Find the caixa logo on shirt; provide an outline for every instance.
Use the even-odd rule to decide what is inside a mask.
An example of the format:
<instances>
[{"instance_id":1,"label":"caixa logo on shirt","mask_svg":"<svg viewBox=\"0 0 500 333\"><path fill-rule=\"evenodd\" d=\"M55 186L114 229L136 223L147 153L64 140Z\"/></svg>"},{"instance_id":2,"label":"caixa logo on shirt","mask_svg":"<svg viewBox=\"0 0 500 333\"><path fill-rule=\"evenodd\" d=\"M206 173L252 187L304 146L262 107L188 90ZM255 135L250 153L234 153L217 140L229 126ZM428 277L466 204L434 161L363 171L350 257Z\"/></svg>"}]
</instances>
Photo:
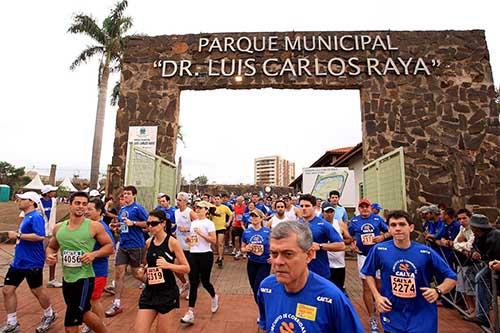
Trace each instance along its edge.
<instances>
[{"instance_id":1,"label":"caixa logo on shirt","mask_svg":"<svg viewBox=\"0 0 500 333\"><path fill-rule=\"evenodd\" d=\"M289 333L293 333L300 332L305 333L306 329L304 325L301 320L294 315L289 313L285 313L280 315L275 319L271 325L270 332Z\"/></svg>"},{"instance_id":2,"label":"caixa logo on shirt","mask_svg":"<svg viewBox=\"0 0 500 333\"><path fill-rule=\"evenodd\" d=\"M272 293L272 289L268 288L260 288L260 291L263 293L271 294Z\"/></svg>"},{"instance_id":3,"label":"caixa logo on shirt","mask_svg":"<svg viewBox=\"0 0 500 333\"><path fill-rule=\"evenodd\" d=\"M361 228L362 233L373 233L374 231L374 227L373 225L369 223L366 223L362 225Z\"/></svg>"},{"instance_id":4,"label":"caixa logo on shirt","mask_svg":"<svg viewBox=\"0 0 500 333\"><path fill-rule=\"evenodd\" d=\"M332 304L332 299L324 296L319 296L315 299L320 302L324 302L327 303Z\"/></svg>"}]
</instances>

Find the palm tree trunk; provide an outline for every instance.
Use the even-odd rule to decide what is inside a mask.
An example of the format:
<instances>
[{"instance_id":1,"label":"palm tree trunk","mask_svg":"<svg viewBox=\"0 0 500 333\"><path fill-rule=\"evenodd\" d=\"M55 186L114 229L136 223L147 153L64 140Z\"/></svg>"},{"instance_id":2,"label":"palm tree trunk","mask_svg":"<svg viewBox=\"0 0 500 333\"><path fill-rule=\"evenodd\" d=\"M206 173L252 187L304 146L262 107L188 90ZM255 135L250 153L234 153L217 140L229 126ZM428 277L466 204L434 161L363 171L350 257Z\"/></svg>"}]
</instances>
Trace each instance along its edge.
<instances>
[{"instance_id":1,"label":"palm tree trunk","mask_svg":"<svg viewBox=\"0 0 500 333\"><path fill-rule=\"evenodd\" d=\"M92 189L98 189L98 181L100 161L102 144L105 113L107 98L107 90L109 75L109 61L105 61L103 66L102 75L100 79L97 108L93 143L91 165L91 169L90 182L89 187Z\"/></svg>"}]
</instances>

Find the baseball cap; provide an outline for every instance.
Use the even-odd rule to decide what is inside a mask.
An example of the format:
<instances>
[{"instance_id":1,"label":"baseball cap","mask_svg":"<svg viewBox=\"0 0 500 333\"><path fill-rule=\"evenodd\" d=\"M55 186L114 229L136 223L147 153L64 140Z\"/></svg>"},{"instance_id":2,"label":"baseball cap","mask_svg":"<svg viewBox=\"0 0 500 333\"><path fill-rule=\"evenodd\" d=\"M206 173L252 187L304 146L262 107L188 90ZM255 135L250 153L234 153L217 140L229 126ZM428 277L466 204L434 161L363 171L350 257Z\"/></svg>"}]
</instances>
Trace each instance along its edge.
<instances>
[{"instance_id":1,"label":"baseball cap","mask_svg":"<svg viewBox=\"0 0 500 333\"><path fill-rule=\"evenodd\" d=\"M326 211L327 210L335 210L335 209L331 203L329 202L324 202L321 206L322 210Z\"/></svg>"},{"instance_id":2,"label":"baseball cap","mask_svg":"<svg viewBox=\"0 0 500 333\"><path fill-rule=\"evenodd\" d=\"M205 208L209 209L207 208L215 207L214 205L206 201L202 200L198 202L197 201L196 206Z\"/></svg>"},{"instance_id":3,"label":"baseball cap","mask_svg":"<svg viewBox=\"0 0 500 333\"><path fill-rule=\"evenodd\" d=\"M58 188L54 186L50 185L44 185L41 190L41 193L44 194L55 191L57 191Z\"/></svg>"},{"instance_id":4,"label":"baseball cap","mask_svg":"<svg viewBox=\"0 0 500 333\"><path fill-rule=\"evenodd\" d=\"M437 205L431 205L428 207L428 211L431 213L439 214L440 212L440 210Z\"/></svg>"},{"instance_id":5,"label":"baseball cap","mask_svg":"<svg viewBox=\"0 0 500 333\"><path fill-rule=\"evenodd\" d=\"M29 191L22 194L16 194L16 197L20 199L27 199L33 201L34 203L38 203L40 201L40 197L37 192L31 191Z\"/></svg>"},{"instance_id":6,"label":"baseball cap","mask_svg":"<svg viewBox=\"0 0 500 333\"><path fill-rule=\"evenodd\" d=\"M365 199L361 199L358 204L358 207L362 205L366 205L371 206L371 202L368 199L364 198Z\"/></svg>"},{"instance_id":7,"label":"baseball cap","mask_svg":"<svg viewBox=\"0 0 500 333\"><path fill-rule=\"evenodd\" d=\"M250 214L251 215L253 214L261 218L265 218L265 214L260 210L259 209L255 209L251 211Z\"/></svg>"},{"instance_id":8,"label":"baseball cap","mask_svg":"<svg viewBox=\"0 0 500 333\"><path fill-rule=\"evenodd\" d=\"M378 203L373 203L371 206L372 209L378 209L376 210L380 211L382 210L382 206Z\"/></svg>"},{"instance_id":9,"label":"baseball cap","mask_svg":"<svg viewBox=\"0 0 500 333\"><path fill-rule=\"evenodd\" d=\"M98 190L93 189L93 190L90 191L89 196L91 197L95 197L100 196L100 194Z\"/></svg>"},{"instance_id":10,"label":"baseball cap","mask_svg":"<svg viewBox=\"0 0 500 333\"><path fill-rule=\"evenodd\" d=\"M160 198L164 196L165 194L161 192L159 194L158 192L157 198Z\"/></svg>"},{"instance_id":11,"label":"baseball cap","mask_svg":"<svg viewBox=\"0 0 500 333\"><path fill-rule=\"evenodd\" d=\"M417 209L417 213L422 214L430 213L429 212L429 206L423 206Z\"/></svg>"}]
</instances>

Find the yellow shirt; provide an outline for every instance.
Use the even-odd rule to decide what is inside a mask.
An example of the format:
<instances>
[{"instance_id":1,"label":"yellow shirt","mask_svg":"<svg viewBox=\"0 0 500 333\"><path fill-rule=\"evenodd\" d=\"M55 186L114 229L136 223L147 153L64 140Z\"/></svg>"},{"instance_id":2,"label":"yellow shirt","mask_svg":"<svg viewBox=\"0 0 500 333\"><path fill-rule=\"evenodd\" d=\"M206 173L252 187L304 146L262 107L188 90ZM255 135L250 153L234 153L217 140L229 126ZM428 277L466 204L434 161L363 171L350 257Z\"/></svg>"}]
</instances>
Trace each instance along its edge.
<instances>
[{"instance_id":1,"label":"yellow shirt","mask_svg":"<svg viewBox=\"0 0 500 333\"><path fill-rule=\"evenodd\" d=\"M213 221L216 230L223 230L227 228L225 227L226 221L226 216L230 217L232 214L231 210L230 210L226 205L222 204L218 206L216 206L216 213L220 216L212 216L211 219Z\"/></svg>"}]
</instances>

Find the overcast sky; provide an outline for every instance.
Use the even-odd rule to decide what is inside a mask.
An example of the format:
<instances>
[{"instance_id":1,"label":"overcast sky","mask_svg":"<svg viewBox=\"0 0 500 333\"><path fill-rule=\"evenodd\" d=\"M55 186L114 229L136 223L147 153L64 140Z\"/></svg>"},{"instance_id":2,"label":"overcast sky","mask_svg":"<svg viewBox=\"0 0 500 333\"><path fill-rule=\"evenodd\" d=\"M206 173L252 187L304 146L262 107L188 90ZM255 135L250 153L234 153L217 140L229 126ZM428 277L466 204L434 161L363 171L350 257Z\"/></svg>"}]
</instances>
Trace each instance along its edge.
<instances>
[{"instance_id":1,"label":"overcast sky","mask_svg":"<svg viewBox=\"0 0 500 333\"><path fill-rule=\"evenodd\" d=\"M51 162L58 165L58 178L78 172L84 177L89 174L97 95L97 60L72 71L68 67L90 41L84 37L66 34L73 13L80 12L91 14L101 22L115 2L106 0L42 1L3 1L0 7L0 22L1 40L0 63L2 67L0 83L0 159L19 166L34 167L46 175ZM265 90L242 90L185 91L181 93L180 117L186 144L177 151L183 158L184 174L189 180L203 173L212 181L223 183L253 183L253 158L277 154L296 163L297 173L320 157L327 149L357 144L361 139L359 96L357 91ZM255 1L249 2L221 1L143 1L131 0L127 13L135 19L131 32L151 35L211 32L397 30L452 30L485 29L496 86L500 77L500 30L498 1L359 1L354 4L348 1ZM116 108L108 108L106 116L101 169L111 162L116 114Z\"/></svg>"}]
</instances>

